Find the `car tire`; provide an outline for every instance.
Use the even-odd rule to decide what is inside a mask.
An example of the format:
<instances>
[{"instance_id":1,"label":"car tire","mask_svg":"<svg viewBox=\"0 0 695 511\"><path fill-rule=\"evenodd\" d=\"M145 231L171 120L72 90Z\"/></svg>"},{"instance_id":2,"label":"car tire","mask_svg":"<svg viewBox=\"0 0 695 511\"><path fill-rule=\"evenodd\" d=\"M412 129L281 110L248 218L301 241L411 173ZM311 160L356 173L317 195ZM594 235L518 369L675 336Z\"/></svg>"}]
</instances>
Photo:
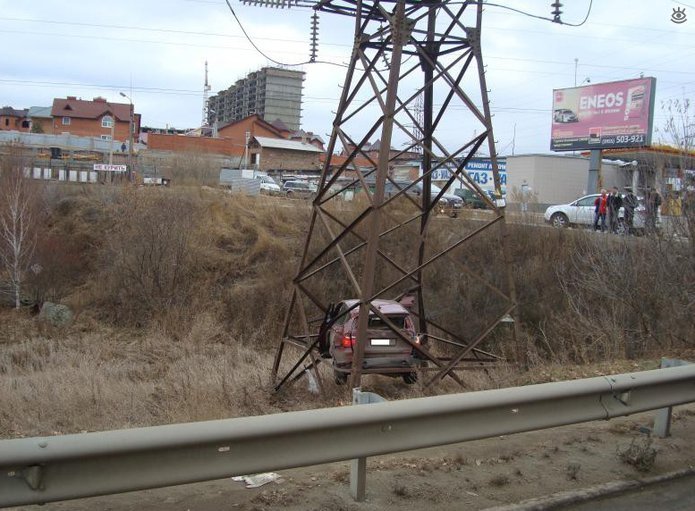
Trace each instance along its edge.
<instances>
[{"instance_id":1,"label":"car tire","mask_svg":"<svg viewBox=\"0 0 695 511\"><path fill-rule=\"evenodd\" d=\"M410 385L415 384L418 380L418 375L415 371L410 373L406 373L402 375L403 380L406 384Z\"/></svg>"},{"instance_id":2,"label":"car tire","mask_svg":"<svg viewBox=\"0 0 695 511\"><path fill-rule=\"evenodd\" d=\"M334 371L334 380L337 385L342 385L346 384L348 376L348 373L343 372L335 370Z\"/></svg>"},{"instance_id":3,"label":"car tire","mask_svg":"<svg viewBox=\"0 0 695 511\"><path fill-rule=\"evenodd\" d=\"M567 216L563 213L555 213L550 217L550 222L553 227L560 228L565 228L569 227L569 220Z\"/></svg>"},{"instance_id":4,"label":"car tire","mask_svg":"<svg viewBox=\"0 0 695 511\"><path fill-rule=\"evenodd\" d=\"M292 198L293 194L293 193L291 190L286 192L286 197L288 198Z\"/></svg>"}]
</instances>

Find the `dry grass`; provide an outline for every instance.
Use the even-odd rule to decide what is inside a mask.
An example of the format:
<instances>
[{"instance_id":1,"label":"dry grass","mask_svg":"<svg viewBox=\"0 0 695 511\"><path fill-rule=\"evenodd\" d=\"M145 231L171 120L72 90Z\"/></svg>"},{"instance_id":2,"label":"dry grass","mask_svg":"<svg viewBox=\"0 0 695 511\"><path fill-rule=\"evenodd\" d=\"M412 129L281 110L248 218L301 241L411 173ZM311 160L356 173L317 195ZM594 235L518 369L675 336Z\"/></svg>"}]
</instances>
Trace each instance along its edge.
<instances>
[{"instance_id":1,"label":"dry grass","mask_svg":"<svg viewBox=\"0 0 695 511\"><path fill-rule=\"evenodd\" d=\"M287 410L346 404L351 401L345 388L333 385L329 364L321 364L326 388L322 398L310 393L305 379L278 396L269 391L269 374L310 212L307 202L231 196L211 189L125 190L95 188L66 193L55 190L46 191L47 223L37 255L47 270L31 285L36 294L70 305L76 315L74 323L63 330L40 323L27 311L0 310L0 437L76 432L270 413ZM463 376L469 391L652 368L654 363L641 361L655 355L681 355L692 348L695 259L689 245L658 238L625 239L525 226L509 228L520 307L517 318L533 370L525 373L516 369L507 331L495 331L485 346L507 355L510 362L487 372L467 372ZM437 319L451 325L466 339L500 306L490 292L459 271L462 265L504 287L504 265L489 256L500 252L496 235L492 231L427 271L427 307ZM450 378L434 389L404 385L397 379L370 375L364 385L391 400L461 390ZM434 221L429 240L432 246L445 246L453 235L472 231L478 223L464 219ZM344 296L346 288L338 270L311 283L325 297ZM402 235L388 241L394 258L410 251L417 241ZM390 213L396 216L407 213L397 207ZM390 269L380 268L380 275L386 278Z\"/></svg>"}]
</instances>

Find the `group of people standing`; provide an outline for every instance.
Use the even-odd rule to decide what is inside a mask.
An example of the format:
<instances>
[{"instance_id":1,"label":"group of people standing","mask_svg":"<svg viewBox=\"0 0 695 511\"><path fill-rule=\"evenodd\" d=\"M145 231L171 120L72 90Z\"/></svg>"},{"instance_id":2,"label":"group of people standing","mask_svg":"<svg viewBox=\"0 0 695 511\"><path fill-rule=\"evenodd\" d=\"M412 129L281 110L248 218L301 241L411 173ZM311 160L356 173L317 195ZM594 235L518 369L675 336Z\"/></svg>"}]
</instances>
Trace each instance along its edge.
<instances>
[{"instance_id":1,"label":"group of people standing","mask_svg":"<svg viewBox=\"0 0 695 511\"><path fill-rule=\"evenodd\" d=\"M629 231L633 229L634 213L638 205L638 200L632 191L628 189L624 197L620 195L617 187L613 187L609 195L606 189L601 189L600 196L595 199L594 231L618 233L620 225L619 214L621 208L624 208L624 221L629 233Z\"/></svg>"}]
</instances>

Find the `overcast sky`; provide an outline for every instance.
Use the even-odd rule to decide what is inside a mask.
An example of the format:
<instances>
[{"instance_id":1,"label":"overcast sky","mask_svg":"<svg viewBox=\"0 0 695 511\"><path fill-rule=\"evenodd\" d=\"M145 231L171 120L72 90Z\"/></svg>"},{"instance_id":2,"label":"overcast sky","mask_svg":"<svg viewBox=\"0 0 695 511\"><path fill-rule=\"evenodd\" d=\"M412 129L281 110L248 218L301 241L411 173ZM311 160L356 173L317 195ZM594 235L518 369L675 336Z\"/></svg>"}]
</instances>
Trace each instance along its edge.
<instances>
[{"instance_id":1,"label":"overcast sky","mask_svg":"<svg viewBox=\"0 0 695 511\"><path fill-rule=\"evenodd\" d=\"M20 108L51 105L53 98L74 95L87 100L99 95L115 102L122 101L119 91L131 96L145 126L187 128L201 125L205 60L209 62L209 80L213 93L226 88L250 72L272 64L251 47L223 0L140 0L100 1L0 0L0 104ZM670 0L594 0L587 22L579 27L555 24L490 5L485 8L483 31L483 55L486 65L498 154L548 153L553 89L570 87L587 79L594 83L650 76L656 77L655 127L663 126L662 102L684 97L695 99L695 4ZM270 58L290 64L308 60L310 11L299 9L282 10L245 6L237 0L230 0L248 34ZM328 138L345 69L316 63L298 68L306 72L302 127ZM339 63L348 62L352 39L352 21L348 18L321 13L318 59ZM551 0L494 0L537 16L551 17ZM589 8L590 0L564 0L562 20L569 23L581 23ZM675 9L684 9L686 20L679 24L671 22Z\"/></svg>"}]
</instances>

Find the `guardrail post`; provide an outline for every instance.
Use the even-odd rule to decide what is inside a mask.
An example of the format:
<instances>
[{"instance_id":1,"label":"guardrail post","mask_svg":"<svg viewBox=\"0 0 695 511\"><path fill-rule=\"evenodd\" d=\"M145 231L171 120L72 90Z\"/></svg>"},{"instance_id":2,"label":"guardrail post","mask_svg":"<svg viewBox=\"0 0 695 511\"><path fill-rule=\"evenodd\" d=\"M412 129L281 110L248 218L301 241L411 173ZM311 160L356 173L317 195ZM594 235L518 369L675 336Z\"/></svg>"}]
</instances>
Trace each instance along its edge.
<instances>
[{"instance_id":1,"label":"guardrail post","mask_svg":"<svg viewBox=\"0 0 695 511\"><path fill-rule=\"evenodd\" d=\"M653 432L656 437L663 438L670 436L670 432L672 417L672 411L673 407L668 407L657 410L655 415ZM660 367L663 368L676 367L691 364L691 362L675 359L662 358Z\"/></svg>"},{"instance_id":2,"label":"guardrail post","mask_svg":"<svg viewBox=\"0 0 695 511\"><path fill-rule=\"evenodd\" d=\"M367 457L362 457L351 460L350 481L350 493L355 501L360 502L364 501L366 497L366 477ZM375 393L369 392L362 392L360 388L353 388L353 405L376 403L387 401L383 397Z\"/></svg>"}]
</instances>

